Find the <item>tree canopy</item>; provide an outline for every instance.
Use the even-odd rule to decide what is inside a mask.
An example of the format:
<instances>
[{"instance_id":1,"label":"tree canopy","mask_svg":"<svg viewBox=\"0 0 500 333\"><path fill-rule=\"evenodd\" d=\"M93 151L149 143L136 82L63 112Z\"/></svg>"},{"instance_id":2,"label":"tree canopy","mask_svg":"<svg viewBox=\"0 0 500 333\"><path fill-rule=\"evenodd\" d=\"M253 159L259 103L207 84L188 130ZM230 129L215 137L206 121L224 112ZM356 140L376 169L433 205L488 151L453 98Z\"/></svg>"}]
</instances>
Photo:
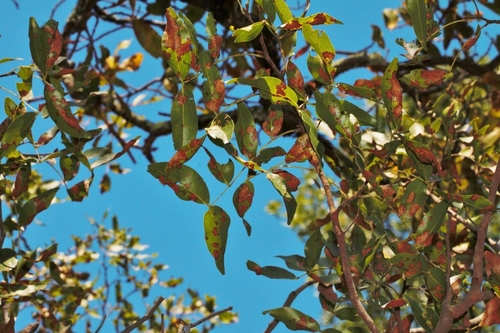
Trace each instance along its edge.
<instances>
[{"instance_id":1,"label":"tree canopy","mask_svg":"<svg viewBox=\"0 0 500 333\"><path fill-rule=\"evenodd\" d=\"M148 297L154 288L175 288L183 282L181 277L159 278L167 266L157 261L137 235L120 226L117 216L104 215L101 222L89 217L92 233L72 237L74 246L61 252L56 241L43 248L24 234L53 202L84 201L96 185L102 194L113 190L111 180L128 172L121 161L147 160L147 172L185 204L204 206L205 213L192 228L203 228L206 247L219 273L226 274L225 256L232 224L241 222L249 237L257 216L250 210L270 188L276 197L264 207L295 230L304 249L302 253L278 255L283 265L272 266L246 258L247 273L271 279L301 280L286 300L277 300L277 308L260 310L271 319L265 333L280 325L292 331L334 332L438 332L495 331L500 323L500 254L498 202L500 150L500 3L496 0L404 0L399 7L383 9L384 27L372 25L371 43L355 50L336 50L335 39L323 30L343 23L333 7L311 13L311 0L301 1L295 6L283 0L221 1L181 0L78 0L65 22L39 22L33 17L27 22L28 46L33 61L1 57L0 87L7 95L4 100L5 117L0 125L1 213L0 217L2 330L13 333L19 313L31 311L31 322L22 332L94 332L111 323L117 332L146 331L174 332L205 331L237 321L236 307L217 308L215 298L193 290L152 300ZM310 314L313 310L294 307L295 297L308 288L316 288L321 318ZM126 58L121 57L132 41L118 38L123 31L129 31L141 49ZM160 138L168 136L175 153L165 157ZM161 104L161 112L140 114L138 107ZM394 41L384 39L384 31L399 31L402 35ZM150 304L143 314L136 306L141 300ZM152 66L147 78L137 73L146 66ZM57 173L57 180L46 176L47 170Z\"/></svg>"}]
</instances>

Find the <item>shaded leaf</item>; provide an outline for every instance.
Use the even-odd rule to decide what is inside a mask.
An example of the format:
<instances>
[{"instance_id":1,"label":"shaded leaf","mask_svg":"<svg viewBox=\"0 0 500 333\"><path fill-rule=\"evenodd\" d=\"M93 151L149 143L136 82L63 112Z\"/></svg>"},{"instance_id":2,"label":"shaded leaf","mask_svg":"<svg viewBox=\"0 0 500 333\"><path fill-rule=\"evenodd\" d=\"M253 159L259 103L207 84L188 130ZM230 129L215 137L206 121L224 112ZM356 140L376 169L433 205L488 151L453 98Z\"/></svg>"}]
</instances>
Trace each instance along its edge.
<instances>
[{"instance_id":1,"label":"shaded leaf","mask_svg":"<svg viewBox=\"0 0 500 333\"><path fill-rule=\"evenodd\" d=\"M242 154L250 159L254 158L257 150L258 144L258 137L253 116L248 108L245 103L241 102L242 103L238 103L238 107L237 111L238 117L235 126L235 134L239 149Z\"/></svg>"},{"instance_id":2,"label":"shaded leaf","mask_svg":"<svg viewBox=\"0 0 500 333\"><path fill-rule=\"evenodd\" d=\"M423 218L417 229L417 236L427 231L431 234L437 233L446 217L448 208L448 204L443 200L436 205L429 211L425 213Z\"/></svg>"},{"instance_id":3,"label":"shaded leaf","mask_svg":"<svg viewBox=\"0 0 500 333\"><path fill-rule=\"evenodd\" d=\"M423 304L418 300L412 297L405 293L404 298L410 303L411 311L419 325L427 332L433 332L433 328L434 328L439 318L435 311L429 307Z\"/></svg>"},{"instance_id":4,"label":"shaded leaf","mask_svg":"<svg viewBox=\"0 0 500 333\"><path fill-rule=\"evenodd\" d=\"M48 190L29 200L25 203L21 209L18 222L21 227L28 225L32 222L36 215L43 211L49 207L59 188L58 187L53 189Z\"/></svg>"},{"instance_id":5,"label":"shaded leaf","mask_svg":"<svg viewBox=\"0 0 500 333\"><path fill-rule=\"evenodd\" d=\"M288 61L287 66L286 74L288 83L288 86L294 90L301 99L304 99L306 95L305 89L304 88L305 84L304 83L304 79L300 71L296 65L291 61Z\"/></svg>"},{"instance_id":6,"label":"shaded leaf","mask_svg":"<svg viewBox=\"0 0 500 333\"><path fill-rule=\"evenodd\" d=\"M394 129L399 129L402 119L402 89L396 75L398 67L398 59L394 58L389 65L384 73L381 84L382 94L383 100L388 112L388 116L391 123Z\"/></svg>"},{"instance_id":7,"label":"shaded leaf","mask_svg":"<svg viewBox=\"0 0 500 333\"><path fill-rule=\"evenodd\" d=\"M287 256L279 255L275 257L282 259L285 261L286 266L291 269L301 271L306 271L310 270L313 266L308 265L306 258L302 256L298 255L289 255Z\"/></svg>"},{"instance_id":8,"label":"shaded leaf","mask_svg":"<svg viewBox=\"0 0 500 333\"><path fill-rule=\"evenodd\" d=\"M111 186L111 180L108 174L107 173L103 175L99 184L100 192L101 194L109 191Z\"/></svg>"},{"instance_id":9,"label":"shaded leaf","mask_svg":"<svg viewBox=\"0 0 500 333\"><path fill-rule=\"evenodd\" d=\"M72 155L68 156L62 156L59 161L59 165L63 175L63 177L65 181L69 181L73 179L77 174L79 170L80 161L78 159L75 155Z\"/></svg>"},{"instance_id":10,"label":"shaded leaf","mask_svg":"<svg viewBox=\"0 0 500 333\"><path fill-rule=\"evenodd\" d=\"M9 271L13 270L17 265L18 261L17 257L17 253L13 250L9 248L2 248L0 251L0 272Z\"/></svg>"},{"instance_id":11,"label":"shaded leaf","mask_svg":"<svg viewBox=\"0 0 500 333\"><path fill-rule=\"evenodd\" d=\"M284 170L278 169L274 169L272 172L282 178L285 182L288 191L292 192L297 191L299 184L300 186L300 181L297 177L290 173Z\"/></svg>"},{"instance_id":12,"label":"shaded leaf","mask_svg":"<svg viewBox=\"0 0 500 333\"><path fill-rule=\"evenodd\" d=\"M226 164L219 164L216 160L214 156L205 148L206 153L209 155L208 169L217 180L223 183L228 185L231 181L234 175L234 165L233 161L229 159Z\"/></svg>"},{"instance_id":13,"label":"shaded leaf","mask_svg":"<svg viewBox=\"0 0 500 333\"><path fill-rule=\"evenodd\" d=\"M193 169L185 165L171 169L168 166L168 162L152 163L148 167L148 172L160 181L160 184L167 185L173 189L177 196L183 200L199 203L209 204L210 198L208 187L202 177Z\"/></svg>"},{"instance_id":14,"label":"shaded leaf","mask_svg":"<svg viewBox=\"0 0 500 333\"><path fill-rule=\"evenodd\" d=\"M243 218L245 214L251 206L253 201L254 195L254 186L251 181L247 179L247 180L238 186L233 195L233 204L236 210L238 215Z\"/></svg>"},{"instance_id":15,"label":"shaded leaf","mask_svg":"<svg viewBox=\"0 0 500 333\"><path fill-rule=\"evenodd\" d=\"M223 81L221 78L218 68L214 63L207 51L202 51L199 57L199 64L205 80L202 87L203 97L207 109L213 112L217 113L221 106L224 101L225 93L225 86Z\"/></svg>"},{"instance_id":16,"label":"shaded leaf","mask_svg":"<svg viewBox=\"0 0 500 333\"><path fill-rule=\"evenodd\" d=\"M287 213L287 224L290 224L293 219L297 207L297 203L295 199L291 193L290 193L285 180L278 175L273 173L266 173L266 178L271 181L271 182L275 188L280 194L283 198L283 199Z\"/></svg>"},{"instance_id":17,"label":"shaded leaf","mask_svg":"<svg viewBox=\"0 0 500 333\"><path fill-rule=\"evenodd\" d=\"M30 19L29 29L30 49L33 60L44 76L53 67L59 56L62 50L63 42L62 36L58 30L58 23L51 18L41 29L34 18L32 16Z\"/></svg>"},{"instance_id":18,"label":"shaded leaf","mask_svg":"<svg viewBox=\"0 0 500 333\"><path fill-rule=\"evenodd\" d=\"M248 269L256 273L256 275L262 275L268 278L275 279L290 279L294 280L298 278L292 273L285 269L279 267L273 266L266 266L262 267L252 261L248 260L246 264Z\"/></svg>"},{"instance_id":19,"label":"shaded leaf","mask_svg":"<svg viewBox=\"0 0 500 333\"><path fill-rule=\"evenodd\" d=\"M208 11L206 21L206 30L208 38L208 51L212 59L218 59L220 55L220 50L222 45L223 39L221 36L217 35L216 24L215 20L211 12Z\"/></svg>"},{"instance_id":20,"label":"shaded leaf","mask_svg":"<svg viewBox=\"0 0 500 333\"><path fill-rule=\"evenodd\" d=\"M411 19L411 22L414 28L415 34L420 42L424 49L427 49L426 45L427 41L427 11L425 3L425 0L406 0L406 6L408 10L408 13Z\"/></svg>"},{"instance_id":21,"label":"shaded leaf","mask_svg":"<svg viewBox=\"0 0 500 333\"><path fill-rule=\"evenodd\" d=\"M67 190L68 194L72 201L79 202L83 201L83 199L87 197L89 193L89 190L93 180L93 176L88 179L82 181L74 185L70 188Z\"/></svg>"},{"instance_id":22,"label":"shaded leaf","mask_svg":"<svg viewBox=\"0 0 500 333\"><path fill-rule=\"evenodd\" d=\"M447 71L438 69L429 70L421 69L415 69L404 75L401 79L402 82L409 86L414 87L420 90L424 90L433 85L438 85L443 83L443 81L448 73Z\"/></svg>"},{"instance_id":23,"label":"shaded leaf","mask_svg":"<svg viewBox=\"0 0 500 333\"><path fill-rule=\"evenodd\" d=\"M132 19L132 26L136 37L140 44L149 54L155 58L161 57L163 53L162 48L162 40L159 34L150 25L139 19Z\"/></svg>"},{"instance_id":24,"label":"shaded leaf","mask_svg":"<svg viewBox=\"0 0 500 333\"><path fill-rule=\"evenodd\" d=\"M496 296L486 303L483 318L482 318L480 323L479 324L480 327L496 325L496 324L500 324L500 297Z\"/></svg>"},{"instance_id":25,"label":"shaded leaf","mask_svg":"<svg viewBox=\"0 0 500 333\"><path fill-rule=\"evenodd\" d=\"M462 202L466 205L475 209L483 210L494 206L493 205L487 198L477 194L473 194L471 195L465 195L462 197L463 201Z\"/></svg>"},{"instance_id":26,"label":"shaded leaf","mask_svg":"<svg viewBox=\"0 0 500 333\"><path fill-rule=\"evenodd\" d=\"M12 121L3 135L2 139L1 152L0 156L4 157L8 156L11 152L15 151L19 145L30 132L37 114L33 112L28 112L18 116Z\"/></svg>"},{"instance_id":27,"label":"shaded leaf","mask_svg":"<svg viewBox=\"0 0 500 333\"><path fill-rule=\"evenodd\" d=\"M299 162L303 162L312 158L315 153L311 145L307 134L303 134L296 140L294 144L288 152L285 159L286 163Z\"/></svg>"},{"instance_id":28,"label":"shaded leaf","mask_svg":"<svg viewBox=\"0 0 500 333\"><path fill-rule=\"evenodd\" d=\"M205 213L204 218L205 240L210 254L214 257L217 267L221 274L225 274L224 261L224 256L226 248L228 230L230 223L230 217L223 209L218 206L210 206L207 212Z\"/></svg>"},{"instance_id":29,"label":"shaded leaf","mask_svg":"<svg viewBox=\"0 0 500 333\"><path fill-rule=\"evenodd\" d=\"M253 161L260 165L261 165L268 162L272 159L276 157L285 156L286 152L282 149L284 148L277 146L279 147L271 147L262 149L259 153L257 157L253 159Z\"/></svg>"},{"instance_id":30,"label":"shaded leaf","mask_svg":"<svg viewBox=\"0 0 500 333\"><path fill-rule=\"evenodd\" d=\"M295 331L300 330L312 332L318 332L320 329L320 327L316 320L309 316L297 310L290 307L281 307L283 308L278 308L264 311L263 314L268 314L280 322L282 322L289 329Z\"/></svg>"},{"instance_id":31,"label":"shaded leaf","mask_svg":"<svg viewBox=\"0 0 500 333\"><path fill-rule=\"evenodd\" d=\"M91 169L93 169L104 164L106 164L113 161L117 159L130 150L135 144L140 137L138 136L132 139L127 142L126 142L121 151L117 153L108 153L103 155L96 160L91 164Z\"/></svg>"},{"instance_id":32,"label":"shaded leaf","mask_svg":"<svg viewBox=\"0 0 500 333\"><path fill-rule=\"evenodd\" d=\"M446 293L446 278L445 274L441 268L437 267L432 267L429 272L429 275L427 275L427 286L429 291L436 301L441 302L444 300Z\"/></svg>"}]
</instances>

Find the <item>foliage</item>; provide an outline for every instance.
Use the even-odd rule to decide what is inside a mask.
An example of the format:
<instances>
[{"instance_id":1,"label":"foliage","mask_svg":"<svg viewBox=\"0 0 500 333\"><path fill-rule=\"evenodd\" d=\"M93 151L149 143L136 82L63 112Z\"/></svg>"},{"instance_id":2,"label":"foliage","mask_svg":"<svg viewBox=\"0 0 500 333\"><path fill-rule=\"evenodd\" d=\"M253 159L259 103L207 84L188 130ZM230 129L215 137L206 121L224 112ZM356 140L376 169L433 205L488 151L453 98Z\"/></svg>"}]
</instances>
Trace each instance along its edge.
<instances>
[{"instance_id":1,"label":"foliage","mask_svg":"<svg viewBox=\"0 0 500 333\"><path fill-rule=\"evenodd\" d=\"M304 253L279 256L287 267L267 266L248 260L247 269L268 278L293 280L307 275L307 282L294 291L281 307L264 311L273 318L266 333L282 322L288 329L330 333L338 330L408 332L413 325L428 333L485 328L499 324L500 290L497 196L500 179L499 133L500 55L500 38L488 36L498 25L498 2L462 1L464 6L425 0L406 0L400 8L383 11L387 29L410 25L415 40L396 39L406 54L387 60L372 49L387 46L379 27L373 26L372 46L338 60L336 48L321 26L343 22L326 13L308 14L309 1L296 13L283 1L254 0L251 4L232 0L214 2L184 1L187 5L182 11L169 1L116 3L105 8L97 1L80 1L62 33L53 19L40 28L34 20L30 20L30 47L35 66L18 67L14 72L23 80L17 86L18 103L8 98L5 103L7 118L2 124L3 199L13 211L3 224L9 237L27 227L38 213L50 206L58 188L36 177L31 165L60 158L61 179L72 201L83 200L93 180L95 168L139 148L150 163L147 171L183 200L206 206L204 225L206 244L220 273L225 274L224 256L232 217L238 215L250 236L251 227L247 213L264 181L270 182L282 204L270 203L268 211L286 219L305 240ZM123 72L138 70L145 56L139 52L121 61L118 53L128 45L122 41L112 54L105 46L95 46L97 26L85 30L91 12L111 24L132 29L141 46L152 58L161 58L163 76L134 88ZM321 321L291 306L295 296L312 284L317 288L326 320ZM23 260L39 258L32 253L25 255L18 241L13 249L3 249L6 283L14 285ZM157 101L171 97L170 121L142 118L133 111L135 105ZM155 161L156 138L171 134L176 153L167 161ZM29 106L33 73L42 79L44 103L37 110ZM57 126L35 141L30 133L35 121L45 115ZM355 67L371 69L370 75L346 84L336 80L340 74ZM103 149L100 130L86 130L82 124L92 118L112 135ZM37 150L50 143L59 131L64 148L44 155ZM140 147L137 138L127 141L122 138L130 126L140 128L147 135ZM187 165L199 152L208 161L206 173ZM91 175L69 187L82 163ZM233 207L224 207L216 202L231 189ZM77 67L72 60L77 49L87 54ZM222 193L213 193L214 178L224 186ZM42 293L46 287L34 280L29 285ZM101 180L101 189L110 190L109 176ZM117 296L117 306L126 310L130 305ZM43 283L55 278L40 269ZM23 151L27 142L37 151L33 155ZM153 17L166 14L166 26ZM69 48L67 41L73 36L78 47ZM117 154L109 150L117 143L121 146ZM139 320L127 317L121 326ZM70 104L80 106L74 115ZM217 31L222 26L226 31L220 36Z\"/></svg>"}]
</instances>

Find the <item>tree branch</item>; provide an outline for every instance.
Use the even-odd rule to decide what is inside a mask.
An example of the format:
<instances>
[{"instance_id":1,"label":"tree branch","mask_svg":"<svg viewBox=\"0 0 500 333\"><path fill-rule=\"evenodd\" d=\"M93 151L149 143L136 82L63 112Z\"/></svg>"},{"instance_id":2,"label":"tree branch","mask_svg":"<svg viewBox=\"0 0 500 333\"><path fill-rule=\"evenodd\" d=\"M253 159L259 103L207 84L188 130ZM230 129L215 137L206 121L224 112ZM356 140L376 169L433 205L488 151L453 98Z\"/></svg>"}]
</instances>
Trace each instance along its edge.
<instances>
[{"instance_id":1,"label":"tree branch","mask_svg":"<svg viewBox=\"0 0 500 333\"><path fill-rule=\"evenodd\" d=\"M231 306L230 306L226 308L218 311L216 311L205 317L193 323L188 324L184 327L183 332L188 333L191 329L191 328L195 327L212 318L218 316L223 313L229 311L230 311L234 308Z\"/></svg>"},{"instance_id":2,"label":"tree branch","mask_svg":"<svg viewBox=\"0 0 500 333\"><path fill-rule=\"evenodd\" d=\"M160 306L164 299L163 297L160 297L155 303L147 312L144 316L139 319L139 320L125 328L121 333L129 333L151 318L158 307Z\"/></svg>"}]
</instances>

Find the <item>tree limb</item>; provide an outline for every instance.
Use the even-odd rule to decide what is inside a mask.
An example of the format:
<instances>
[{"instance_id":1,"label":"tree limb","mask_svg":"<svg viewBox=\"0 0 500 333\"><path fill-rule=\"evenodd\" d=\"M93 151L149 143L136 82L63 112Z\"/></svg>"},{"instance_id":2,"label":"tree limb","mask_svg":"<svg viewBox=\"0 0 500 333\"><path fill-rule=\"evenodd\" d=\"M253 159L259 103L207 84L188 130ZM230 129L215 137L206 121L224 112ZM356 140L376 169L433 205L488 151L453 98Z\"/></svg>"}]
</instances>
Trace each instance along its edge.
<instances>
[{"instance_id":1,"label":"tree limb","mask_svg":"<svg viewBox=\"0 0 500 333\"><path fill-rule=\"evenodd\" d=\"M163 297L160 297L154 304L147 312L144 316L139 319L139 320L125 328L121 333L129 333L151 318L158 307L160 306L164 299Z\"/></svg>"}]
</instances>

